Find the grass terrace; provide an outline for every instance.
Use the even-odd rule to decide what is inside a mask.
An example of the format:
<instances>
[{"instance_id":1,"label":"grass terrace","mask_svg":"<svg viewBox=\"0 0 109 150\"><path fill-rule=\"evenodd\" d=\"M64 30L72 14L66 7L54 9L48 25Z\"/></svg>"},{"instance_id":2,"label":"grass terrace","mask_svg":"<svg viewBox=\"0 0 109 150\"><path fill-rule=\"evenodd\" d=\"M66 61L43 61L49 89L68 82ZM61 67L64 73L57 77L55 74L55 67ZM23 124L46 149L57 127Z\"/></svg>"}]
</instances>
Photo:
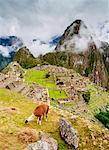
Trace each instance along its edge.
<instances>
[{"instance_id":1,"label":"grass terrace","mask_svg":"<svg viewBox=\"0 0 109 150\"><path fill-rule=\"evenodd\" d=\"M66 91L60 90L57 89L60 88L56 85L54 80L53 76L51 76L48 78L46 78L46 74L48 73L47 71L43 71L37 70L34 68L26 70L26 72L24 76L25 80L27 83L31 83L34 82L43 86L47 88L48 88L50 97L51 98L56 99L54 100L61 98L67 98L67 96L65 92Z\"/></svg>"}]
</instances>

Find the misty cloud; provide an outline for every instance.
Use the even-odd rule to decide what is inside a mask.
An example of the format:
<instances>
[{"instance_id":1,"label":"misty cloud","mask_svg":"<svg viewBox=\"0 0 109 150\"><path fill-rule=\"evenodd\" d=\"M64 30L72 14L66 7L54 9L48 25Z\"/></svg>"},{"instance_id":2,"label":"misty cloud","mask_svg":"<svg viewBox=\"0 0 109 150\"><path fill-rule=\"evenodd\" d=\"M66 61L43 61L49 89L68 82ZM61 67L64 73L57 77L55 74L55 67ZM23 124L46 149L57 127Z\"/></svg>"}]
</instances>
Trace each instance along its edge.
<instances>
[{"instance_id":1,"label":"misty cloud","mask_svg":"<svg viewBox=\"0 0 109 150\"><path fill-rule=\"evenodd\" d=\"M39 51L43 53L44 51L44 45L36 44L31 43L31 40L35 38L44 41L48 43L51 38L52 37L56 35L61 35L64 31L68 25L69 25L76 19L82 19L87 25L92 33L96 33L97 38L101 40L105 40L108 41L105 36L103 36L105 33L100 34L98 26L99 24L104 22L104 21L108 20L109 16L108 8L109 2L109 0L74 0L76 1L70 0L21 0L23 1L17 0L5 0L7 1L0 0L0 36L14 35L22 38L24 42L30 49L32 53L37 54L36 50L37 51ZM50 49L48 51L49 51L53 50L48 46L49 47L45 47L45 51L47 52L46 48ZM28 45L29 42L32 45Z\"/></svg>"},{"instance_id":2,"label":"misty cloud","mask_svg":"<svg viewBox=\"0 0 109 150\"><path fill-rule=\"evenodd\" d=\"M0 45L0 53L1 55L1 52L4 57L8 57L9 55L9 49L6 47Z\"/></svg>"}]
</instances>

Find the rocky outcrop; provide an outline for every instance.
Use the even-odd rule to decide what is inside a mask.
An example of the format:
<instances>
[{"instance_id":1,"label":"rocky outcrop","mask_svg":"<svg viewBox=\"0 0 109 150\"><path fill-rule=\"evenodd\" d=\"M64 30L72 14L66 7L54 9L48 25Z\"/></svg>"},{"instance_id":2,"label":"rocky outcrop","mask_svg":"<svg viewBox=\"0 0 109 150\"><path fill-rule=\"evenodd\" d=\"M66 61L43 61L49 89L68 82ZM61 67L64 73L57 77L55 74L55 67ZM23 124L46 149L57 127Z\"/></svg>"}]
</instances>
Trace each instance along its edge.
<instances>
[{"instance_id":1,"label":"rocky outcrop","mask_svg":"<svg viewBox=\"0 0 109 150\"><path fill-rule=\"evenodd\" d=\"M109 44L105 42L102 42L101 44L101 48L104 62L108 75L108 90L109 88Z\"/></svg>"},{"instance_id":2,"label":"rocky outcrop","mask_svg":"<svg viewBox=\"0 0 109 150\"><path fill-rule=\"evenodd\" d=\"M58 145L57 141L50 137L46 134L42 133L40 133L40 140L35 143L31 144L29 144L27 148L24 150L57 150L58 149Z\"/></svg>"},{"instance_id":3,"label":"rocky outcrop","mask_svg":"<svg viewBox=\"0 0 109 150\"><path fill-rule=\"evenodd\" d=\"M60 130L61 136L65 141L67 143L70 145L71 145L75 148L78 148L79 143L79 139L77 131L72 125L69 121L64 118L61 118L60 121Z\"/></svg>"},{"instance_id":4,"label":"rocky outcrop","mask_svg":"<svg viewBox=\"0 0 109 150\"><path fill-rule=\"evenodd\" d=\"M24 71L22 67L15 61L13 62L12 62L2 71L3 73L8 75L10 77L17 77L15 78L19 77L19 78L23 75Z\"/></svg>"},{"instance_id":5,"label":"rocky outcrop","mask_svg":"<svg viewBox=\"0 0 109 150\"><path fill-rule=\"evenodd\" d=\"M57 150L58 148L58 144L56 140L52 138L48 135L43 133L40 133L40 136L41 140L47 142L50 146L50 150Z\"/></svg>"},{"instance_id":6,"label":"rocky outcrop","mask_svg":"<svg viewBox=\"0 0 109 150\"><path fill-rule=\"evenodd\" d=\"M41 141L36 142L38 143L29 144L28 147L24 150L51 150L50 146L47 142L43 141L39 140Z\"/></svg>"},{"instance_id":7,"label":"rocky outcrop","mask_svg":"<svg viewBox=\"0 0 109 150\"><path fill-rule=\"evenodd\" d=\"M19 141L20 139L20 141L25 143L32 142L37 142L39 139L39 132L34 129L29 128L26 128L22 129L22 130L18 132L17 137Z\"/></svg>"},{"instance_id":8,"label":"rocky outcrop","mask_svg":"<svg viewBox=\"0 0 109 150\"><path fill-rule=\"evenodd\" d=\"M78 52L86 51L89 43L92 43L93 41L92 37L89 31L88 30L87 26L85 25L83 21L78 19L79 20L76 20L69 26L67 28L60 39L60 40L56 47L56 51L67 51L79 53Z\"/></svg>"}]
</instances>

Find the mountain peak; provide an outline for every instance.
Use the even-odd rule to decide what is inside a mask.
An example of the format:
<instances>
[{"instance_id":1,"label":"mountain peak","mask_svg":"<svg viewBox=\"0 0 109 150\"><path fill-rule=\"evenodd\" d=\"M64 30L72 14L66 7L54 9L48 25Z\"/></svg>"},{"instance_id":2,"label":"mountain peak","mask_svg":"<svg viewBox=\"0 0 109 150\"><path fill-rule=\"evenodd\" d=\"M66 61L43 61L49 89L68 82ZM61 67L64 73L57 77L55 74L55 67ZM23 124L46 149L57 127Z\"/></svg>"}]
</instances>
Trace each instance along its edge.
<instances>
[{"instance_id":1,"label":"mountain peak","mask_svg":"<svg viewBox=\"0 0 109 150\"><path fill-rule=\"evenodd\" d=\"M57 45L55 50L58 51L70 51L75 52L73 51L80 52L85 51L87 50L89 45L91 44L89 43L93 43L93 39L91 34L88 29L88 28L82 20L78 19L76 20L69 26L67 28L61 38L58 44Z\"/></svg>"},{"instance_id":2,"label":"mountain peak","mask_svg":"<svg viewBox=\"0 0 109 150\"><path fill-rule=\"evenodd\" d=\"M73 23L81 24L79 23L84 22L80 19L76 19Z\"/></svg>"}]
</instances>

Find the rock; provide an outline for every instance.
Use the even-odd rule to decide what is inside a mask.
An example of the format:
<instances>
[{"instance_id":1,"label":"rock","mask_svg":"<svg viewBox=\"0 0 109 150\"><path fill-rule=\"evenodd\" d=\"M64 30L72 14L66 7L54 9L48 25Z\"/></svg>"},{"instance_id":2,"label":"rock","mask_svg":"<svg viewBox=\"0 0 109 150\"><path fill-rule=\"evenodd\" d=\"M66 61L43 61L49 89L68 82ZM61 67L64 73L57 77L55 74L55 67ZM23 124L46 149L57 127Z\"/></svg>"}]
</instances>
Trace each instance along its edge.
<instances>
[{"instance_id":1,"label":"rock","mask_svg":"<svg viewBox=\"0 0 109 150\"><path fill-rule=\"evenodd\" d=\"M85 146L86 146L86 142L82 142L82 145Z\"/></svg>"},{"instance_id":2,"label":"rock","mask_svg":"<svg viewBox=\"0 0 109 150\"><path fill-rule=\"evenodd\" d=\"M35 142L39 140L39 131L38 133L35 129L25 128L21 130L17 135L17 136L20 141L28 143L29 142Z\"/></svg>"},{"instance_id":3,"label":"rock","mask_svg":"<svg viewBox=\"0 0 109 150\"><path fill-rule=\"evenodd\" d=\"M108 144L108 141L107 140L103 140L104 145L105 144Z\"/></svg>"},{"instance_id":4,"label":"rock","mask_svg":"<svg viewBox=\"0 0 109 150\"><path fill-rule=\"evenodd\" d=\"M40 141L39 139L36 143L30 144L28 146L25 150L57 150L58 148L58 144L56 140L52 138L48 135L42 132L39 133L39 137Z\"/></svg>"},{"instance_id":5,"label":"rock","mask_svg":"<svg viewBox=\"0 0 109 150\"><path fill-rule=\"evenodd\" d=\"M20 114L20 112L18 108L14 107L0 107L0 112L5 112L9 114Z\"/></svg>"},{"instance_id":6,"label":"rock","mask_svg":"<svg viewBox=\"0 0 109 150\"><path fill-rule=\"evenodd\" d=\"M99 139L97 140L102 142L104 140L101 138L97 138Z\"/></svg>"},{"instance_id":7,"label":"rock","mask_svg":"<svg viewBox=\"0 0 109 150\"><path fill-rule=\"evenodd\" d=\"M74 116L71 116L72 121L73 120L77 119L78 116L76 115L72 115Z\"/></svg>"},{"instance_id":8,"label":"rock","mask_svg":"<svg viewBox=\"0 0 109 150\"><path fill-rule=\"evenodd\" d=\"M29 144L28 147L24 150L52 150L50 147L50 146L47 142L43 141L39 140L41 141L35 142L37 143Z\"/></svg>"},{"instance_id":9,"label":"rock","mask_svg":"<svg viewBox=\"0 0 109 150\"><path fill-rule=\"evenodd\" d=\"M69 121L64 118L61 118L60 121L60 127L61 137L70 145L74 146L74 148L77 148L79 144L79 139L77 131L72 125Z\"/></svg>"},{"instance_id":10,"label":"rock","mask_svg":"<svg viewBox=\"0 0 109 150\"><path fill-rule=\"evenodd\" d=\"M40 133L40 136L41 140L47 142L50 146L50 150L57 150L58 148L58 144L56 140L52 138L48 135L44 133Z\"/></svg>"},{"instance_id":11,"label":"rock","mask_svg":"<svg viewBox=\"0 0 109 150\"><path fill-rule=\"evenodd\" d=\"M98 144L97 143L96 141L93 141L93 144L94 146Z\"/></svg>"}]
</instances>

